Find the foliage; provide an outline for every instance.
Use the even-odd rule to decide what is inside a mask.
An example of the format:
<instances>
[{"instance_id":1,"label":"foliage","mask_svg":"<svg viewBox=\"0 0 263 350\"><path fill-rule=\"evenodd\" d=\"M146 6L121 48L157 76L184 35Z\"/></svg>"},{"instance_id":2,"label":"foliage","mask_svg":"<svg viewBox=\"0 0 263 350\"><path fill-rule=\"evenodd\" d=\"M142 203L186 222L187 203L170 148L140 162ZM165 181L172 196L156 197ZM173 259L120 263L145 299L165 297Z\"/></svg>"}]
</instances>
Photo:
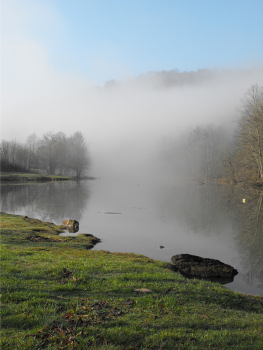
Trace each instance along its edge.
<instances>
[{"instance_id":1,"label":"foliage","mask_svg":"<svg viewBox=\"0 0 263 350\"><path fill-rule=\"evenodd\" d=\"M40 228L50 233L54 229L61 229L46 223L11 215L2 215L2 236L4 241L1 248L2 282L2 326L1 349L168 349L263 349L262 328L263 298L235 293L218 284L197 280L188 280L170 270L169 264L152 260L147 257L131 254L86 250L81 244L77 245L72 241L63 242L33 241L25 239L26 235L31 234ZM62 236L52 235L58 239Z\"/></svg>"}]
</instances>

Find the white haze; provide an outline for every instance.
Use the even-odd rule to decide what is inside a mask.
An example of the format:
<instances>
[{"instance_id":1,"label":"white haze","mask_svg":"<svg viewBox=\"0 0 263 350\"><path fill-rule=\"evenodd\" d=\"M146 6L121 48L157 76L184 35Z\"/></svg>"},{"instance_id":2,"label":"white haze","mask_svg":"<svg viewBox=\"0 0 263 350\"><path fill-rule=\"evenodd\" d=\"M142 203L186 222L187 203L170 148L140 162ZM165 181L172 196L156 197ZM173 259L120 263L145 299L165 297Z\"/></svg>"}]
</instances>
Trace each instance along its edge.
<instances>
[{"instance_id":1,"label":"white haze","mask_svg":"<svg viewBox=\"0 0 263 350\"><path fill-rule=\"evenodd\" d=\"M9 140L25 141L30 134L35 133L40 137L49 130L55 132L62 131L68 135L80 130L86 138L93 161L92 174L99 176L103 169L108 172L119 173L121 169L130 172L142 172L149 167L150 158L157 153L157 146L160 139L167 134L175 137L189 127L207 124L222 124L233 130L237 114L237 109L244 94L253 84L263 85L263 65L243 71L218 76L214 79L181 86L166 88L155 80L133 79L105 88L96 86L85 77L73 72L60 71L51 64L48 47L55 47L59 40L59 33L65 30L63 19L43 2L19 1L11 0L5 3L5 16L3 16L2 54L2 89L1 138ZM40 28L49 40L48 44L37 39L30 32L29 28ZM37 25L33 18L39 18Z\"/></svg>"},{"instance_id":2,"label":"white haze","mask_svg":"<svg viewBox=\"0 0 263 350\"><path fill-rule=\"evenodd\" d=\"M24 65L12 79L5 82L3 96L2 138L25 141L28 135L35 132L39 137L49 131L57 132L62 131L68 135L78 130L83 133L89 146L94 166L93 172L98 173L100 164L107 169L118 172L124 169L131 171L143 171L143 167L147 167L147 162L157 149L158 142L164 135L171 135L175 137L189 127L208 124L222 125L233 130L237 116L237 109L240 105L240 100L253 83L262 85L263 81L262 69L257 68L253 70L220 76L207 82L203 82L170 88L160 87L152 87L138 79L117 84L108 88L96 87L79 77L59 74L53 71L40 58L34 68Z\"/></svg>"}]
</instances>

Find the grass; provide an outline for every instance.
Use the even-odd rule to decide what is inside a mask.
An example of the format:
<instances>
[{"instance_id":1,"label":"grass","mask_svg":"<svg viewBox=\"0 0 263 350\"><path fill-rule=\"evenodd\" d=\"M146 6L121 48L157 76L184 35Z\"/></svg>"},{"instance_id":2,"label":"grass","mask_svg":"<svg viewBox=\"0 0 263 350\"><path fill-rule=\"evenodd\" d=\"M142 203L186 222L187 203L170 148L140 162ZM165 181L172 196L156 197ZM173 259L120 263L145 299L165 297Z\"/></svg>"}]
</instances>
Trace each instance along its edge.
<instances>
[{"instance_id":1,"label":"grass","mask_svg":"<svg viewBox=\"0 0 263 350\"><path fill-rule=\"evenodd\" d=\"M1 349L169 349L263 349L263 298L233 292L218 284L205 281L187 279L172 271L168 263L156 261L140 255L86 250L86 241L91 237L68 238L59 236L62 227L19 216L2 214L1 218L2 242L1 246L2 288L2 296ZM27 239L33 235L49 238L45 240Z\"/></svg>"},{"instance_id":2,"label":"grass","mask_svg":"<svg viewBox=\"0 0 263 350\"><path fill-rule=\"evenodd\" d=\"M9 172L1 172L0 175L0 181L3 182L22 182L20 183L29 182L37 182L56 181L60 181L71 180L74 178L70 177L61 176L49 175L37 174L29 173Z\"/></svg>"}]
</instances>

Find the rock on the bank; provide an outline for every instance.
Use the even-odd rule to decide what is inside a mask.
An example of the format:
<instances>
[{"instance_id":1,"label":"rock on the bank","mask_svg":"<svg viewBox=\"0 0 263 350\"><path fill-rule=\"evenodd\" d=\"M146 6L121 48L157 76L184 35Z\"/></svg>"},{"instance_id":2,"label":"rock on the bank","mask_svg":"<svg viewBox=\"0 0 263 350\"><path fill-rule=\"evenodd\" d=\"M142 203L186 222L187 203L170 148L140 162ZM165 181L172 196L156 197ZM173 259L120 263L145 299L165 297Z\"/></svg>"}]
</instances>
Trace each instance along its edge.
<instances>
[{"instance_id":1,"label":"rock on the bank","mask_svg":"<svg viewBox=\"0 0 263 350\"><path fill-rule=\"evenodd\" d=\"M206 279L213 278L232 279L239 272L231 266L224 263L218 260L206 258L203 258L198 256L187 254L180 254L172 257L171 260L173 264L173 268L178 271L183 275L190 277L204 278Z\"/></svg>"},{"instance_id":2,"label":"rock on the bank","mask_svg":"<svg viewBox=\"0 0 263 350\"><path fill-rule=\"evenodd\" d=\"M79 230L79 222L75 220L70 220L66 219L68 220L63 220L62 225L64 225L66 229L70 232L78 232Z\"/></svg>"}]
</instances>

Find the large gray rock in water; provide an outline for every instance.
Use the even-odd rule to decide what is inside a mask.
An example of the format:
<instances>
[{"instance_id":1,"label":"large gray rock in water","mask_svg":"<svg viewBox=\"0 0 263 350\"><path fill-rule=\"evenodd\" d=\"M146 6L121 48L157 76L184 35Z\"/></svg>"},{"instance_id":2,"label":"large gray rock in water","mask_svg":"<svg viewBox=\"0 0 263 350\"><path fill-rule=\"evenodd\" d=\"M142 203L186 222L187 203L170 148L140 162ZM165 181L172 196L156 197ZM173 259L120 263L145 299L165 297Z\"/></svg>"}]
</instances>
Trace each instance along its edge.
<instances>
[{"instance_id":1,"label":"large gray rock in water","mask_svg":"<svg viewBox=\"0 0 263 350\"><path fill-rule=\"evenodd\" d=\"M232 281L234 277L238 272L233 267L222 262L214 259L204 258L198 256L187 254L180 254L172 257L171 260L173 264L173 268L178 271L185 276L190 277L194 277L208 279L223 279L225 283Z\"/></svg>"}]
</instances>

